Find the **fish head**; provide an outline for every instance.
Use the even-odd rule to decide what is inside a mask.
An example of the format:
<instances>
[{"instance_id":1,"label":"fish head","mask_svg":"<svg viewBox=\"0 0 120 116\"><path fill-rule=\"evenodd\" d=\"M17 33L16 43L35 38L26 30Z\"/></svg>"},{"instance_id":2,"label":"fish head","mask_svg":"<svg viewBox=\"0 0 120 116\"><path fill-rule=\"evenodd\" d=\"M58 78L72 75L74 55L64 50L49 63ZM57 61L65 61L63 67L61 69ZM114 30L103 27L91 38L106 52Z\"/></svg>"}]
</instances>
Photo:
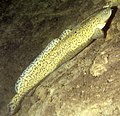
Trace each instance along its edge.
<instances>
[{"instance_id":1,"label":"fish head","mask_svg":"<svg viewBox=\"0 0 120 116\"><path fill-rule=\"evenodd\" d=\"M104 8L97 12L96 11L96 15L94 17L96 22L95 23L97 26L97 28L102 29L106 24L106 23L110 17L112 13L112 9L109 7L105 8Z\"/></svg>"}]
</instances>

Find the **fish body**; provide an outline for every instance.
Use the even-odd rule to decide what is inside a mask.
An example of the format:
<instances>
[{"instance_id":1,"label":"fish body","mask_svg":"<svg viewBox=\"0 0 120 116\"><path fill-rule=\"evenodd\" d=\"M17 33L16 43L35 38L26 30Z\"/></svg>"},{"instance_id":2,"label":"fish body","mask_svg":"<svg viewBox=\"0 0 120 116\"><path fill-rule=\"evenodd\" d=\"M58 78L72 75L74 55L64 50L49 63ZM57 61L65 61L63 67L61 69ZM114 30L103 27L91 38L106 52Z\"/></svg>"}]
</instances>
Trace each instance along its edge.
<instances>
[{"instance_id":1,"label":"fish body","mask_svg":"<svg viewBox=\"0 0 120 116\"><path fill-rule=\"evenodd\" d=\"M49 43L48 45L42 52L23 72L17 81L15 85L15 89L17 93L12 99L8 106L10 115L11 114L14 114L17 110L18 106L19 106L22 99L26 93L27 93L34 87L43 79L49 74L53 71L59 66L76 55L76 54L82 50L88 45L89 45L92 40L93 40L92 37L97 29L101 29L105 26L106 22L109 18L110 17L112 12L111 8L104 8L96 12L90 16L85 20L81 23L77 25L77 26L70 30L69 29L64 31L60 36Z\"/></svg>"}]
</instances>

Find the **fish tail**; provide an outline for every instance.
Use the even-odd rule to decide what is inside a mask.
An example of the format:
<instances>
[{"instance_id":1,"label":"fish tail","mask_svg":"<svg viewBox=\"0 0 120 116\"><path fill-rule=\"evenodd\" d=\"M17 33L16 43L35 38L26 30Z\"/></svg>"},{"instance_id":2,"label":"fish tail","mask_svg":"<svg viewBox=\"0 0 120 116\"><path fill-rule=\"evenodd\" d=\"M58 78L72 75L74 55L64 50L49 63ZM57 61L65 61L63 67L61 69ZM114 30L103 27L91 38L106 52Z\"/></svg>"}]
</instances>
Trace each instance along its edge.
<instances>
[{"instance_id":1,"label":"fish tail","mask_svg":"<svg viewBox=\"0 0 120 116\"><path fill-rule=\"evenodd\" d=\"M11 102L7 105L8 113L9 115L13 115L14 114L19 110L21 101L23 97L24 96L20 94L17 94L12 98Z\"/></svg>"}]
</instances>

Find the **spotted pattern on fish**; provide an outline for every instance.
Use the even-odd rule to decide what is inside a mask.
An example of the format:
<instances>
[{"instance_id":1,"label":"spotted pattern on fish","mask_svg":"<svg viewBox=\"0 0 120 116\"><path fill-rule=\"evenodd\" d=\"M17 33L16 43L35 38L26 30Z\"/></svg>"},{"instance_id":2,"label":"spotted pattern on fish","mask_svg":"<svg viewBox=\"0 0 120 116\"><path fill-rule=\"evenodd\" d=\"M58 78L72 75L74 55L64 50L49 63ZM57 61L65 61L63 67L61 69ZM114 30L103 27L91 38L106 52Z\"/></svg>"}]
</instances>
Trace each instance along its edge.
<instances>
[{"instance_id":1,"label":"spotted pattern on fish","mask_svg":"<svg viewBox=\"0 0 120 116\"><path fill-rule=\"evenodd\" d=\"M89 45L92 40L93 40L92 37L95 32L97 28L101 29L105 26L106 22L109 18L110 17L112 12L111 8L104 8L99 10L90 16L85 20L70 30L69 29L64 31L59 37L55 39L51 42L48 45L42 52L23 72L19 78L15 85L15 89L17 93L12 99L10 103L8 105L9 113L11 114L15 114L13 113L17 112L18 106L20 106L20 102L21 102L25 94L28 92L35 86L43 79L49 74L53 71L59 66L76 55L76 54L82 50L88 45Z\"/></svg>"}]
</instances>

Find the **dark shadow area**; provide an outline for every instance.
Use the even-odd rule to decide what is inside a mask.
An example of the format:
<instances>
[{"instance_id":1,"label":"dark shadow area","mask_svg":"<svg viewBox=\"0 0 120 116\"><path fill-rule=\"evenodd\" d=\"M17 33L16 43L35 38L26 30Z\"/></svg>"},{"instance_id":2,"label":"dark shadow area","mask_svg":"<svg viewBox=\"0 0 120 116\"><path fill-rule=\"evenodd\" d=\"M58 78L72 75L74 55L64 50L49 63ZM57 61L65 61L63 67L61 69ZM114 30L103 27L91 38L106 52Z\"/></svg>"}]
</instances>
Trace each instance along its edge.
<instances>
[{"instance_id":1,"label":"dark shadow area","mask_svg":"<svg viewBox=\"0 0 120 116\"><path fill-rule=\"evenodd\" d=\"M11 5L12 1L13 0L0 0L0 16L5 12L9 5Z\"/></svg>"},{"instance_id":2,"label":"dark shadow area","mask_svg":"<svg viewBox=\"0 0 120 116\"><path fill-rule=\"evenodd\" d=\"M116 13L118 9L115 5L114 7L110 8L112 9L112 13L105 26L102 30L103 30L105 34L105 38L107 34L107 31L110 27L110 25L112 21L115 16Z\"/></svg>"}]
</instances>

